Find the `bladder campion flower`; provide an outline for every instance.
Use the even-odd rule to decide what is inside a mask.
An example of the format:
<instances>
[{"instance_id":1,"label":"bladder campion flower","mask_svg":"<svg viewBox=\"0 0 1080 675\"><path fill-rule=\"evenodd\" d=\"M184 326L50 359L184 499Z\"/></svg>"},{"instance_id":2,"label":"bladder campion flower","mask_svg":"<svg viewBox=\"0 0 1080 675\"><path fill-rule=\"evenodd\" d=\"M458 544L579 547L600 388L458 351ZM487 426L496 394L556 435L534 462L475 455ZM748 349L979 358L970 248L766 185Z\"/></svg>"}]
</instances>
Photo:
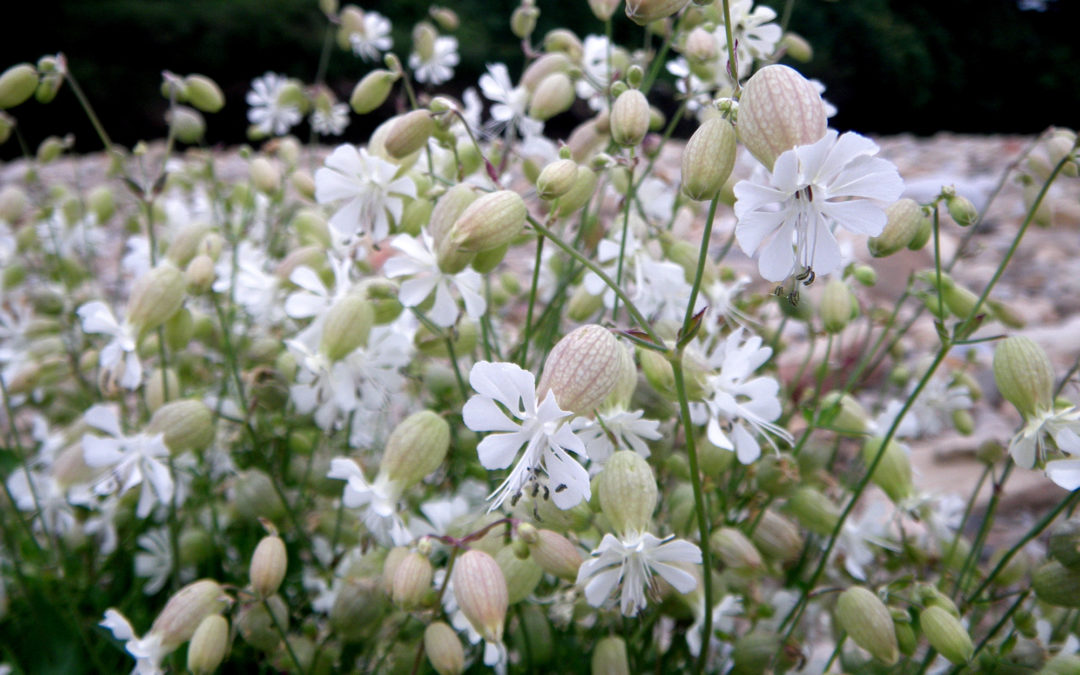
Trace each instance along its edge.
<instances>
[{"instance_id":1,"label":"bladder campion flower","mask_svg":"<svg viewBox=\"0 0 1080 675\"><path fill-rule=\"evenodd\" d=\"M350 233L365 229L376 243L386 238L390 231L391 217L395 223L400 221L404 207L403 197L416 198L416 186L410 177L395 178L399 167L387 161L369 154L366 149L357 150L354 146L345 144L337 147L326 160L325 165L315 173L316 200L320 203L348 200L329 220L329 224L343 233Z\"/></svg>"}]
</instances>

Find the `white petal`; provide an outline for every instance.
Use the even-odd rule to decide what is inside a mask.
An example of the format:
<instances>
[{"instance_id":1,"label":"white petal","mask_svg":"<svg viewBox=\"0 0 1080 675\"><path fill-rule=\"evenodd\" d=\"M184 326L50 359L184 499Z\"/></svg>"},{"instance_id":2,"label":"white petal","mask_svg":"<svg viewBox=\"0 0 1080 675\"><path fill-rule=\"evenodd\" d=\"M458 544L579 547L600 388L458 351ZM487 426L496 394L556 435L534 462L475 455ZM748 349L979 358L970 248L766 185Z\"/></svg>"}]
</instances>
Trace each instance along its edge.
<instances>
[{"instance_id":1,"label":"white petal","mask_svg":"<svg viewBox=\"0 0 1080 675\"><path fill-rule=\"evenodd\" d=\"M1045 468L1046 474L1054 483L1063 488L1070 491L1077 490L1080 486L1080 459L1062 459L1048 462Z\"/></svg>"},{"instance_id":2,"label":"white petal","mask_svg":"<svg viewBox=\"0 0 1080 675\"><path fill-rule=\"evenodd\" d=\"M519 430L519 425L507 417L505 413L491 399L481 395L471 397L463 407L462 412L463 420L467 427L474 431L500 431L511 432Z\"/></svg>"},{"instance_id":3,"label":"white petal","mask_svg":"<svg viewBox=\"0 0 1080 675\"><path fill-rule=\"evenodd\" d=\"M522 445L527 442L527 438L520 431L510 433L500 433L487 435L477 446L477 451L481 464L486 468L493 470L506 468L512 463Z\"/></svg>"}]
</instances>

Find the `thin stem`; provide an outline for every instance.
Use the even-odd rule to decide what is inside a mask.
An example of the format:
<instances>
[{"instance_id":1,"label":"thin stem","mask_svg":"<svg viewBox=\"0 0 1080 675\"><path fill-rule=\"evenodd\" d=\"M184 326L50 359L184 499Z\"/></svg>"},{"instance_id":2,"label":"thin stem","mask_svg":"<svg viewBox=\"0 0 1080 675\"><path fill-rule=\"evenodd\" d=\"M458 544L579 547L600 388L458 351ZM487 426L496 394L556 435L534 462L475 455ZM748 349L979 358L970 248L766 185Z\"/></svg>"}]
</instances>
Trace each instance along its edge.
<instances>
[{"instance_id":1,"label":"thin stem","mask_svg":"<svg viewBox=\"0 0 1080 675\"><path fill-rule=\"evenodd\" d=\"M683 321L683 339L688 339L690 327L694 314L694 309L704 274L715 216L719 200L718 194L710 203L702 238L693 285Z\"/></svg>"},{"instance_id":2,"label":"thin stem","mask_svg":"<svg viewBox=\"0 0 1080 675\"><path fill-rule=\"evenodd\" d=\"M980 652L993 637L1009 622L1011 618L1032 591L1028 589L1023 591L1017 599L988 632L976 646L969 661L973 662ZM958 674L966 666L962 665L958 665L949 671L950 675Z\"/></svg>"},{"instance_id":3,"label":"thin stem","mask_svg":"<svg viewBox=\"0 0 1080 675\"><path fill-rule=\"evenodd\" d=\"M731 24L730 5L729 0L721 0L723 12L725 28L728 56L729 60L728 71L734 86L733 97L737 99L740 93L740 89L737 58L734 41L733 30Z\"/></svg>"},{"instance_id":4,"label":"thin stem","mask_svg":"<svg viewBox=\"0 0 1080 675\"><path fill-rule=\"evenodd\" d=\"M262 601L263 606L269 615L276 630L279 634L291 659L295 665L299 673L304 673L304 668L293 648L284 629L270 605L267 598L263 598Z\"/></svg>"},{"instance_id":5,"label":"thin stem","mask_svg":"<svg viewBox=\"0 0 1080 675\"><path fill-rule=\"evenodd\" d=\"M106 150L111 154L114 150L114 146L108 134L98 118L91 105L78 83L76 79L71 73L69 69L65 67L64 72L64 76L84 111L87 115L90 121Z\"/></svg>"},{"instance_id":6,"label":"thin stem","mask_svg":"<svg viewBox=\"0 0 1080 675\"><path fill-rule=\"evenodd\" d=\"M636 163L632 148L631 150L631 165L630 170L631 174L628 181L628 190L625 196L623 219L619 251L617 262L615 282L621 286L623 271L626 245L629 228L629 221L630 211L636 191L633 181L633 171ZM619 306L617 298L613 304L612 315L612 320L617 322Z\"/></svg>"},{"instance_id":7,"label":"thin stem","mask_svg":"<svg viewBox=\"0 0 1080 675\"><path fill-rule=\"evenodd\" d=\"M544 235L540 234L537 238L536 249L533 272L530 287L530 292L528 302L524 337L523 335L519 364L523 369L527 369L527 353L532 331L533 316L539 280L539 276L542 263L542 256L544 240Z\"/></svg>"}]
</instances>

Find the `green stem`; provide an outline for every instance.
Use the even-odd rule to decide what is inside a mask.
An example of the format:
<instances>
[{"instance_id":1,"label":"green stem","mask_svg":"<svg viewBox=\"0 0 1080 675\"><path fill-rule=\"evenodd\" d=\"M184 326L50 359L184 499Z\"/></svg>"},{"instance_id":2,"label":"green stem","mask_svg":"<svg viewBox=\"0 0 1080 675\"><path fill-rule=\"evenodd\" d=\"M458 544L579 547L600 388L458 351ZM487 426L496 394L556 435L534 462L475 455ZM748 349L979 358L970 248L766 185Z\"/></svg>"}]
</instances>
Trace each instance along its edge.
<instances>
[{"instance_id":1,"label":"green stem","mask_svg":"<svg viewBox=\"0 0 1080 675\"><path fill-rule=\"evenodd\" d=\"M732 96L737 99L740 93L740 88L737 58L734 42L733 31L731 23L729 0L721 0L724 18L727 48L729 60L729 75L733 83L734 88Z\"/></svg>"},{"instance_id":2,"label":"green stem","mask_svg":"<svg viewBox=\"0 0 1080 675\"><path fill-rule=\"evenodd\" d=\"M1028 589L1023 591L1017 599L980 641L976 646L969 661L974 662L979 653L994 636L1009 622L1011 618L1032 591ZM949 671L949 675L955 675L961 672L965 666L963 665L958 665Z\"/></svg>"},{"instance_id":3,"label":"green stem","mask_svg":"<svg viewBox=\"0 0 1080 675\"><path fill-rule=\"evenodd\" d=\"M531 337L532 329L533 316L539 280L539 276L542 263L542 256L544 240L544 235L540 234L537 238L536 249L533 272L530 287L530 292L528 302L525 329L521 348L519 365L524 369L527 369L527 357L529 342Z\"/></svg>"},{"instance_id":4,"label":"green stem","mask_svg":"<svg viewBox=\"0 0 1080 675\"><path fill-rule=\"evenodd\" d=\"M88 99L83 92L76 79L71 73L69 69L65 68L64 75L81 106L88 117L97 134L102 142L107 152L112 153L114 149L113 143L104 128L93 109Z\"/></svg>"},{"instance_id":5,"label":"green stem","mask_svg":"<svg viewBox=\"0 0 1080 675\"><path fill-rule=\"evenodd\" d=\"M623 220L620 243L619 253L617 261L615 283L621 286L622 282L626 243L629 229L629 221L630 211L636 191L633 179L633 172L636 159L631 147L631 161L630 176L628 180L628 190L625 196ZM616 299L613 305L612 314L612 321L616 322L618 318L618 309L619 311L618 299Z\"/></svg>"},{"instance_id":6,"label":"green stem","mask_svg":"<svg viewBox=\"0 0 1080 675\"><path fill-rule=\"evenodd\" d=\"M975 505L977 497L983 486L991 471L991 466L987 465L983 470L979 478L975 487L967 501L963 515L960 523L949 547L944 557L946 561L951 560L955 552ZM955 599L961 587L962 570L961 574L956 578L951 596ZM973 546L972 553L975 551ZM965 567L968 565L965 561Z\"/></svg>"},{"instance_id":7,"label":"green stem","mask_svg":"<svg viewBox=\"0 0 1080 675\"><path fill-rule=\"evenodd\" d=\"M710 203L701 242L695 275L688 304L684 316L681 340L691 340L690 329L694 314L694 309L699 292L708 258L708 254L713 226L719 200L718 194Z\"/></svg>"},{"instance_id":8,"label":"green stem","mask_svg":"<svg viewBox=\"0 0 1080 675\"><path fill-rule=\"evenodd\" d=\"M284 629L270 605L267 598L263 598L262 601L263 606L269 615L276 630L279 634L291 659L295 665L299 673L304 673L304 668L293 648Z\"/></svg>"}]
</instances>

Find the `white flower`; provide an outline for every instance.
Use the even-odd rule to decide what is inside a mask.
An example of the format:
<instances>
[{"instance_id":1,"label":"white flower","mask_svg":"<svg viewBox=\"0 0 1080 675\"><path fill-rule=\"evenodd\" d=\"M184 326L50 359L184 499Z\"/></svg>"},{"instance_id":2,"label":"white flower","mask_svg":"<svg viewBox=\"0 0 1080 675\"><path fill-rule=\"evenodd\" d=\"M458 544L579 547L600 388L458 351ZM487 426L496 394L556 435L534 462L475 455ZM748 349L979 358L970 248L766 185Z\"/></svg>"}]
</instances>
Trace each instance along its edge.
<instances>
[{"instance_id":1,"label":"white flower","mask_svg":"<svg viewBox=\"0 0 1080 675\"><path fill-rule=\"evenodd\" d=\"M313 130L322 135L340 136L349 124L349 106L344 103L336 103L324 108L316 106L310 117L310 123Z\"/></svg>"},{"instance_id":2,"label":"white flower","mask_svg":"<svg viewBox=\"0 0 1080 675\"><path fill-rule=\"evenodd\" d=\"M344 458L334 458L331 462L331 468L327 475L329 478L347 481L343 496L343 504L349 508L364 509L363 520L371 534L382 544L388 546L404 546L412 541L412 536L397 511L397 503L401 495L401 485L380 472L372 484L367 481L361 469L354 460Z\"/></svg>"},{"instance_id":3,"label":"white flower","mask_svg":"<svg viewBox=\"0 0 1080 675\"><path fill-rule=\"evenodd\" d=\"M766 183L744 180L735 185L736 239L746 255L759 254L759 271L765 279L778 282L811 270L818 275L831 273L840 265L841 251L831 228L838 226L866 236L878 236L887 222L883 207L868 200L890 203L898 199L904 186L895 166L886 160L874 157L879 148L870 140L850 131L838 137L836 130L829 130L819 142L786 151L778 157Z\"/></svg>"},{"instance_id":4,"label":"white flower","mask_svg":"<svg viewBox=\"0 0 1080 675\"><path fill-rule=\"evenodd\" d=\"M1056 484L1065 489L1071 491L1080 488L1080 411L1071 406L1063 409L1039 410L1026 420L1024 427L1014 437L1010 443L1009 451L1016 463L1025 468L1031 468L1044 462L1046 475ZM1046 461L1048 446L1047 442L1048 438L1053 440L1053 444L1061 451L1078 458L1056 459Z\"/></svg>"},{"instance_id":5,"label":"white flower","mask_svg":"<svg viewBox=\"0 0 1080 675\"><path fill-rule=\"evenodd\" d=\"M744 610L741 597L726 594L719 603L712 609L712 630L731 634L735 628L733 618L742 614ZM705 612L704 595L696 606L694 613L695 621L686 632L686 639L689 651L695 657L700 654L703 638ZM717 646L721 644L714 634L710 639L714 646L710 650L711 655L717 653Z\"/></svg>"},{"instance_id":6,"label":"white flower","mask_svg":"<svg viewBox=\"0 0 1080 675\"><path fill-rule=\"evenodd\" d=\"M348 39L354 53L365 61L376 61L380 58L381 52L389 51L394 44L391 35L391 23L386 17L376 12L368 11L363 14L361 31L349 34Z\"/></svg>"},{"instance_id":7,"label":"white flower","mask_svg":"<svg viewBox=\"0 0 1080 675\"><path fill-rule=\"evenodd\" d=\"M110 608L104 613L104 619L98 624L111 631L116 639L125 641L125 649L137 660L133 673L139 675L157 675L165 672L161 665L164 658L175 649L176 645L168 646L163 645L161 635L152 631L144 638L139 638L126 618L118 610Z\"/></svg>"},{"instance_id":8,"label":"white flower","mask_svg":"<svg viewBox=\"0 0 1080 675\"><path fill-rule=\"evenodd\" d=\"M474 431L501 433L488 434L477 447L481 464L491 470L507 468L524 445L524 453L510 474L489 497L493 502L489 510L497 509L506 498L518 494L527 483L540 480L540 472L545 470L549 479L551 500L561 509L568 509L591 497L588 472L566 451L585 456L585 445L564 422L572 413L561 410L556 403L554 392L549 391L544 400L537 407L534 376L513 364L482 361L474 364L470 373L470 383L477 392L463 407L462 413L465 424Z\"/></svg>"},{"instance_id":9,"label":"white flower","mask_svg":"<svg viewBox=\"0 0 1080 675\"><path fill-rule=\"evenodd\" d=\"M278 276L266 271L271 263L261 248L251 241L245 240L240 242L233 256L221 255L215 268L216 279L211 288L218 293L231 293L234 300L245 308L256 323L272 323L279 319L281 312L281 304L277 298L281 283Z\"/></svg>"},{"instance_id":10,"label":"white flower","mask_svg":"<svg viewBox=\"0 0 1080 675\"><path fill-rule=\"evenodd\" d=\"M595 463L604 462L619 448L631 449L646 459L651 454L646 441L659 440L662 436L659 430L660 421L643 419L644 410L631 412L621 409L616 409L605 412L598 412L595 419L577 417L571 421L571 427L584 442L590 460Z\"/></svg>"},{"instance_id":11,"label":"white flower","mask_svg":"<svg viewBox=\"0 0 1080 675\"><path fill-rule=\"evenodd\" d=\"M701 288L708 298L709 313L704 325L705 330L711 334L717 334L726 325L744 326L754 321L737 307L737 303L739 296L750 280L748 276L741 276L729 283L719 280Z\"/></svg>"},{"instance_id":12,"label":"white flower","mask_svg":"<svg viewBox=\"0 0 1080 675\"><path fill-rule=\"evenodd\" d=\"M701 564L701 550L693 543L671 537L662 540L649 533L630 532L623 541L609 533L605 535L590 559L582 563L578 571L577 584L584 586L584 593L589 604L595 607L603 605L621 583L620 608L623 615L634 616L647 605L645 590L654 588L653 572L658 574L680 593L687 593L697 588L697 580L691 573L671 563Z\"/></svg>"},{"instance_id":13,"label":"white flower","mask_svg":"<svg viewBox=\"0 0 1080 675\"><path fill-rule=\"evenodd\" d=\"M305 340L285 340L285 345L296 358L298 367L297 384L290 387L290 395L298 413L304 415L313 413L316 424L325 431L331 431L339 427L348 415L358 406L357 379L349 361L344 359L333 362L319 350L308 345Z\"/></svg>"},{"instance_id":14,"label":"white flower","mask_svg":"<svg viewBox=\"0 0 1080 675\"><path fill-rule=\"evenodd\" d=\"M680 95L687 99L687 109L701 116L702 111L711 109L713 104L712 90L714 86L705 82L691 72L688 61L682 57L669 60L666 66L667 71L676 77L676 88ZM717 76L724 78L724 85L715 88L723 90L733 89L725 72Z\"/></svg>"},{"instance_id":15,"label":"white flower","mask_svg":"<svg viewBox=\"0 0 1080 675\"><path fill-rule=\"evenodd\" d=\"M484 96L495 103L491 108L492 121L487 128L488 133L496 134L508 127L515 129L520 136L524 138L540 134L543 130L543 123L527 116L529 93L524 86L514 87L510 79L507 67L501 63L487 65L488 72L480 77L479 85Z\"/></svg>"},{"instance_id":16,"label":"white flower","mask_svg":"<svg viewBox=\"0 0 1080 675\"><path fill-rule=\"evenodd\" d=\"M586 100L593 110L600 111L607 107L607 90L611 83L612 70L609 66L609 55L615 48L605 36L593 35L587 35L583 43L583 52L582 63L583 77L577 80L576 89L578 96Z\"/></svg>"},{"instance_id":17,"label":"white flower","mask_svg":"<svg viewBox=\"0 0 1080 675\"><path fill-rule=\"evenodd\" d=\"M110 467L111 479L97 486L96 491L100 494L125 493L131 489L141 485L140 495L135 514L140 518L146 518L155 502L167 505L173 497L174 483L169 467L161 459L169 457L169 451L164 442L164 434L125 436L120 427L118 411L115 405L96 404L84 413L84 421L90 426L109 435L105 437L86 434L82 437L84 461L91 468Z\"/></svg>"},{"instance_id":18,"label":"white flower","mask_svg":"<svg viewBox=\"0 0 1080 675\"><path fill-rule=\"evenodd\" d=\"M138 331L135 327L126 321L118 322L112 312L103 302L93 301L83 305L77 310L84 332L108 335L112 338L101 351L99 357L100 365L110 380L117 378L120 386L132 390L138 388L142 381L142 367L136 350Z\"/></svg>"},{"instance_id":19,"label":"white flower","mask_svg":"<svg viewBox=\"0 0 1080 675\"><path fill-rule=\"evenodd\" d=\"M68 500L64 490L48 472L31 469L29 473L19 466L6 480L7 491L12 499L16 508L36 515L34 527L51 534L64 536L76 530L79 523L74 509Z\"/></svg>"},{"instance_id":20,"label":"white flower","mask_svg":"<svg viewBox=\"0 0 1080 675\"><path fill-rule=\"evenodd\" d=\"M474 270L467 268L456 274L446 274L440 269L434 251L434 241L423 229L419 239L406 234L397 235L391 242L391 247L405 254L388 259L382 268L387 277L411 276L400 286L399 299L404 307L416 307L425 301L434 290L435 296L434 304L427 315L437 326L448 327L454 325L459 314L458 305L450 295L449 284L456 286L464 301L467 315L475 320L481 318L486 310L486 302L482 292L483 277Z\"/></svg>"},{"instance_id":21,"label":"white flower","mask_svg":"<svg viewBox=\"0 0 1080 675\"><path fill-rule=\"evenodd\" d=\"M390 230L390 217L396 222L400 221L404 206L403 197L416 198L416 186L409 177L394 178L399 167L387 161L371 155L364 149L358 151L354 146L345 144L337 147L325 161L325 167L318 170L315 175L316 201L321 204L343 200L349 200L330 218L329 225L345 233L366 230L376 242L386 239Z\"/></svg>"},{"instance_id":22,"label":"white flower","mask_svg":"<svg viewBox=\"0 0 1080 675\"><path fill-rule=\"evenodd\" d=\"M435 39L431 54L423 58L418 52L412 52L409 57L409 66L414 72L415 79L419 82L437 85L450 80L453 76L453 68L459 63L458 42L456 38L443 36Z\"/></svg>"},{"instance_id":23,"label":"white flower","mask_svg":"<svg viewBox=\"0 0 1080 675\"><path fill-rule=\"evenodd\" d=\"M776 445L773 436L790 443L794 440L790 433L773 423L781 414L782 408L778 397L779 383L769 376L751 377L769 358L772 352L771 348L763 346L761 336L751 335L744 340L744 328L739 328L724 340L719 342L708 358L708 365L717 371L706 377L707 397L703 406L707 411L707 437L712 444L723 449L734 450L741 464L749 464L760 457L760 446L755 436L762 434L775 449ZM706 422L701 404L695 404L692 409L695 424Z\"/></svg>"},{"instance_id":24,"label":"white flower","mask_svg":"<svg viewBox=\"0 0 1080 675\"><path fill-rule=\"evenodd\" d=\"M142 591L147 595L153 595L163 588L171 575L174 561L174 552L167 528L162 527L149 530L144 534L138 537L137 541L140 551L134 555L134 565L135 575L148 580ZM192 565L180 569L181 580L185 582L193 580L195 575L195 569Z\"/></svg>"},{"instance_id":25,"label":"white flower","mask_svg":"<svg viewBox=\"0 0 1080 675\"><path fill-rule=\"evenodd\" d=\"M246 100L251 107L248 111L248 120L261 132L268 135L280 136L285 134L303 118L298 106L281 103L279 99L288 81L284 76L268 71L263 76L252 81L252 89L247 93Z\"/></svg>"},{"instance_id":26,"label":"white flower","mask_svg":"<svg viewBox=\"0 0 1080 675\"><path fill-rule=\"evenodd\" d=\"M782 30L778 24L771 23L777 15L774 9L763 5L753 6L753 0L733 0L729 7L733 38L735 42L740 79L749 75L754 59L762 60L770 56L775 49L776 43L782 38ZM726 28L721 24L714 32L717 42L717 51L723 64L722 71L729 72Z\"/></svg>"}]
</instances>

